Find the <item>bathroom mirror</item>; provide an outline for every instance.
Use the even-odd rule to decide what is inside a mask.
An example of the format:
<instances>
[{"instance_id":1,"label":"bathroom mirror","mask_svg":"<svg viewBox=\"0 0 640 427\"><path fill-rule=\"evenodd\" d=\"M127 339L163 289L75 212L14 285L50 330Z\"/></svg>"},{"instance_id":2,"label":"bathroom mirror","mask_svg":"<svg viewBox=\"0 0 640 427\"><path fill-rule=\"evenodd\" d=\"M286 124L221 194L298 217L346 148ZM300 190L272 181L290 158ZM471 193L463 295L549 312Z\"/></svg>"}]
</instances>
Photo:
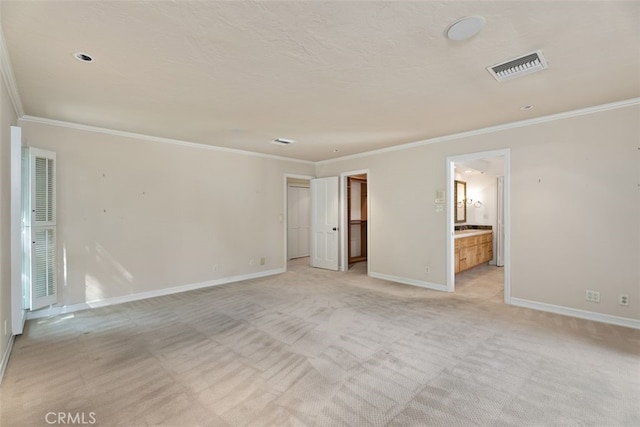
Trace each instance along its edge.
<instances>
[{"instance_id":1,"label":"bathroom mirror","mask_svg":"<svg viewBox=\"0 0 640 427\"><path fill-rule=\"evenodd\" d=\"M457 180L455 180L454 183L454 223L462 223L466 222L466 182Z\"/></svg>"}]
</instances>

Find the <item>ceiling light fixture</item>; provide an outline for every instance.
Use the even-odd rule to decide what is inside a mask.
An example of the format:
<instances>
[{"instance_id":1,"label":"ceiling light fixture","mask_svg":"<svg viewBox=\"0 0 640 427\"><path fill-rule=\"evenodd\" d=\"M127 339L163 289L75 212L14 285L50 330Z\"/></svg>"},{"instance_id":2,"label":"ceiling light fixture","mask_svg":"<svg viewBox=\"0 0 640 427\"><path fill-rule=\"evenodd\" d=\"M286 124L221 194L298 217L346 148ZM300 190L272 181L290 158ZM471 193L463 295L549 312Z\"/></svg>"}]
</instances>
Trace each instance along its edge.
<instances>
[{"instance_id":1,"label":"ceiling light fixture","mask_svg":"<svg viewBox=\"0 0 640 427\"><path fill-rule=\"evenodd\" d=\"M74 58L82 62L92 62L95 60L89 55L81 52L77 52L73 54Z\"/></svg>"},{"instance_id":2,"label":"ceiling light fixture","mask_svg":"<svg viewBox=\"0 0 640 427\"><path fill-rule=\"evenodd\" d=\"M292 140L283 138L274 138L276 139L272 140L272 143L276 145L286 146L294 143L296 141Z\"/></svg>"},{"instance_id":3,"label":"ceiling light fixture","mask_svg":"<svg viewBox=\"0 0 640 427\"><path fill-rule=\"evenodd\" d=\"M472 16L468 17L462 18L454 22L447 28L445 33L447 38L453 41L461 41L466 40L478 34L484 26L486 22L485 18L481 16Z\"/></svg>"},{"instance_id":4,"label":"ceiling light fixture","mask_svg":"<svg viewBox=\"0 0 640 427\"><path fill-rule=\"evenodd\" d=\"M542 70L547 68L547 63L540 50L515 58L511 59L502 63L493 65L486 68L498 82L529 74L538 71Z\"/></svg>"}]
</instances>

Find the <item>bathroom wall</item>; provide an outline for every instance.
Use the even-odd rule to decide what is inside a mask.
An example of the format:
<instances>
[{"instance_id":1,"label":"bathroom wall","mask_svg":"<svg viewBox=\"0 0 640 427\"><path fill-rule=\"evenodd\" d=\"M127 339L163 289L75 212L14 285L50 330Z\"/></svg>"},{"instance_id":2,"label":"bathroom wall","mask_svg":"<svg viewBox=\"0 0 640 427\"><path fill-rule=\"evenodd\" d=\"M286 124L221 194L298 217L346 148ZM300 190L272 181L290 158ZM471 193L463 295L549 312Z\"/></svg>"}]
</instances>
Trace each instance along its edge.
<instances>
[{"instance_id":1,"label":"bathroom wall","mask_svg":"<svg viewBox=\"0 0 640 427\"><path fill-rule=\"evenodd\" d=\"M480 173L476 172L471 174L457 173L455 179L466 182L468 204L467 205L467 220L464 224L473 225L491 225L495 228L497 225L497 176L487 173Z\"/></svg>"}]
</instances>

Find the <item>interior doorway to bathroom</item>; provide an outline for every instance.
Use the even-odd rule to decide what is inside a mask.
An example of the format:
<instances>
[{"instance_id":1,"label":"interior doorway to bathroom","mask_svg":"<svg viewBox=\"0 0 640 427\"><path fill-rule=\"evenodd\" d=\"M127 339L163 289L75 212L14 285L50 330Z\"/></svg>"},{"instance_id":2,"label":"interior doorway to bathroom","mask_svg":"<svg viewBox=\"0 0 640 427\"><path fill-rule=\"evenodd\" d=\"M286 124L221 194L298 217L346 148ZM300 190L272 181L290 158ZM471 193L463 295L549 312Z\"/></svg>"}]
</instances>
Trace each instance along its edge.
<instances>
[{"instance_id":1,"label":"interior doorway to bathroom","mask_svg":"<svg viewBox=\"0 0 640 427\"><path fill-rule=\"evenodd\" d=\"M447 202L449 207L447 248L448 258L448 273L447 290L480 299L509 302L510 294L509 271L509 185L510 179L509 150L497 150L494 151L447 157L448 193Z\"/></svg>"}]
</instances>

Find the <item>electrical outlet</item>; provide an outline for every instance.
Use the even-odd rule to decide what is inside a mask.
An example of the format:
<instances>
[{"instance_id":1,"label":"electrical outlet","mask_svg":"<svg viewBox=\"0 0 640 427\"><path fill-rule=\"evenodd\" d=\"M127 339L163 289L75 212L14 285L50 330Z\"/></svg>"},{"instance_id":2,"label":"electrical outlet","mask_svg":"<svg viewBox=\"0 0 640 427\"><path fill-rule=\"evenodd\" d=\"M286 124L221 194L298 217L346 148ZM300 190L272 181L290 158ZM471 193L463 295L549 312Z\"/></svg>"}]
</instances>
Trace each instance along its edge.
<instances>
[{"instance_id":1,"label":"electrical outlet","mask_svg":"<svg viewBox=\"0 0 640 427\"><path fill-rule=\"evenodd\" d=\"M626 294L620 294L619 299L619 304L624 306L628 306L629 304L629 296Z\"/></svg>"},{"instance_id":2,"label":"electrical outlet","mask_svg":"<svg viewBox=\"0 0 640 427\"><path fill-rule=\"evenodd\" d=\"M261 257L260 260L260 265L263 266L266 264L266 259L265 257Z\"/></svg>"},{"instance_id":3,"label":"electrical outlet","mask_svg":"<svg viewBox=\"0 0 640 427\"><path fill-rule=\"evenodd\" d=\"M600 292L595 291L591 290L586 290L586 300L589 301L599 303L600 301Z\"/></svg>"},{"instance_id":4,"label":"electrical outlet","mask_svg":"<svg viewBox=\"0 0 640 427\"><path fill-rule=\"evenodd\" d=\"M212 268L213 273L214 272L217 272L218 270L218 265L216 264L214 264Z\"/></svg>"},{"instance_id":5,"label":"electrical outlet","mask_svg":"<svg viewBox=\"0 0 640 427\"><path fill-rule=\"evenodd\" d=\"M430 267L431 266L427 265L425 267L425 272L428 273L430 272Z\"/></svg>"}]
</instances>

